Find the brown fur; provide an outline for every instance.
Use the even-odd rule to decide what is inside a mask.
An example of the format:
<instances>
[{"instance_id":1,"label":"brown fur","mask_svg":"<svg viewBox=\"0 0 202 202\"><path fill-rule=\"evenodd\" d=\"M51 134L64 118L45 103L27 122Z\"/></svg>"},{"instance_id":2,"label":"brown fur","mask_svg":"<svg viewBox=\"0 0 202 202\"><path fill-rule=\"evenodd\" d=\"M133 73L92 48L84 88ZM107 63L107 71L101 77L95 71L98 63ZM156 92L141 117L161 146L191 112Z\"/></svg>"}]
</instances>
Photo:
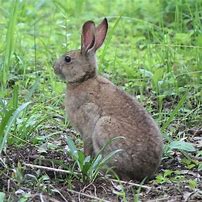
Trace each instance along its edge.
<instances>
[{"instance_id":1,"label":"brown fur","mask_svg":"<svg viewBox=\"0 0 202 202\"><path fill-rule=\"evenodd\" d=\"M95 54L96 48L101 46L96 44L96 36L103 44L107 29L107 23L106 18L99 26L100 37L92 21L86 22L83 26L82 39L85 40L85 37L89 37L82 43L81 50L69 52L60 58L55 64L55 72L65 78L68 84L65 102L66 110L70 120L74 128L79 131L84 141L84 150L87 156L96 153L112 138L119 136L125 137L123 139L119 139L115 141L104 150L104 155L118 149L122 149L109 163L121 178L142 180L145 177L151 177L158 167L161 159L163 143L159 129L153 119L136 99L127 94L105 78L96 74L96 63ZM71 56L71 62L67 63L63 60L66 55ZM91 34L88 33L89 27L91 28ZM94 39L96 45L92 45ZM95 38L91 40L92 34ZM88 45L83 46L84 42Z\"/></svg>"}]
</instances>

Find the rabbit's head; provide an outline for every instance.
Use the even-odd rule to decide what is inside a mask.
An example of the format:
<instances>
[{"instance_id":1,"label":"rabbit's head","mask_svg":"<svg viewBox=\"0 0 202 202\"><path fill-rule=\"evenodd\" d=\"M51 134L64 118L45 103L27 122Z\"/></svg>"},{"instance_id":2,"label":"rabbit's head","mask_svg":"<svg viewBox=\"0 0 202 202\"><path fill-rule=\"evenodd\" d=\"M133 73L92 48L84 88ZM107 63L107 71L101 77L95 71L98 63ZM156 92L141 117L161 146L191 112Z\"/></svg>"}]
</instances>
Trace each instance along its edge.
<instances>
[{"instance_id":1,"label":"rabbit's head","mask_svg":"<svg viewBox=\"0 0 202 202\"><path fill-rule=\"evenodd\" d=\"M59 75L69 83L76 83L81 82L87 79L95 76L96 72L96 59L95 55L96 51L103 43L106 36L107 31L108 27L107 19L106 18L96 27L93 21L88 21L83 24L81 38L81 49L79 50L72 51L68 52L56 61L54 65L54 69L55 73Z\"/></svg>"}]
</instances>

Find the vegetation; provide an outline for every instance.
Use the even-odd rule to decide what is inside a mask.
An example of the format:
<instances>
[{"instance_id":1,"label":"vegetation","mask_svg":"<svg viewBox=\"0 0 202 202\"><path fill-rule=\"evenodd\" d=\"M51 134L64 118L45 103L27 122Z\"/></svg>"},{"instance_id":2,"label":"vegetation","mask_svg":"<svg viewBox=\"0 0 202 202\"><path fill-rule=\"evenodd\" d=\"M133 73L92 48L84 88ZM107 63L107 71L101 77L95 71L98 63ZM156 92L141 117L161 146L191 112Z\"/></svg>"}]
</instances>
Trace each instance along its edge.
<instances>
[{"instance_id":1,"label":"vegetation","mask_svg":"<svg viewBox=\"0 0 202 202\"><path fill-rule=\"evenodd\" d=\"M51 0L24 1L12 0L4 1L0 0L0 122L0 201L56 200L61 201L83 200L106 201L118 200L123 201L133 201L162 198L177 200L202 200L202 162L202 141L201 137L202 131L202 0L172 0L168 1L130 0L99 1L85 0ZM105 44L98 52L99 72L107 77L117 85L136 97L147 109L159 124L165 141L163 161L155 178L143 185L120 181L116 175L109 171L104 174L100 173L100 169L108 158L111 158L116 151L104 159L100 154L94 158L84 156L82 141L72 128L64 114L64 108L63 104L65 85L54 73L52 67L55 59L68 50L79 48L80 42L80 27L84 21L91 19L98 23L106 16L109 21L109 31Z\"/></svg>"}]
</instances>

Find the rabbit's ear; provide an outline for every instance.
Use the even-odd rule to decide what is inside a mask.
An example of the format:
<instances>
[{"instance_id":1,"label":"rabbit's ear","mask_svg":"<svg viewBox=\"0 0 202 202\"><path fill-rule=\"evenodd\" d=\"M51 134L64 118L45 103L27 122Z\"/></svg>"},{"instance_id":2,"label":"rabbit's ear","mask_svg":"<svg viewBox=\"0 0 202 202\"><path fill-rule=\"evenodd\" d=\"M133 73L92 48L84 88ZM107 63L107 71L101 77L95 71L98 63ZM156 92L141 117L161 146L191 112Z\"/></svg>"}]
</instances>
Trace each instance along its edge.
<instances>
[{"instance_id":1,"label":"rabbit's ear","mask_svg":"<svg viewBox=\"0 0 202 202\"><path fill-rule=\"evenodd\" d=\"M106 18L104 18L104 19L96 28L96 33L95 33L96 35L95 42L96 40L95 45L95 51L99 48L100 48L104 41L107 33L108 27L108 23Z\"/></svg>"},{"instance_id":2,"label":"rabbit's ear","mask_svg":"<svg viewBox=\"0 0 202 202\"><path fill-rule=\"evenodd\" d=\"M88 21L84 23L82 28L81 43L81 52L85 54L86 53L92 48L94 47L95 43L95 25L93 21Z\"/></svg>"}]
</instances>

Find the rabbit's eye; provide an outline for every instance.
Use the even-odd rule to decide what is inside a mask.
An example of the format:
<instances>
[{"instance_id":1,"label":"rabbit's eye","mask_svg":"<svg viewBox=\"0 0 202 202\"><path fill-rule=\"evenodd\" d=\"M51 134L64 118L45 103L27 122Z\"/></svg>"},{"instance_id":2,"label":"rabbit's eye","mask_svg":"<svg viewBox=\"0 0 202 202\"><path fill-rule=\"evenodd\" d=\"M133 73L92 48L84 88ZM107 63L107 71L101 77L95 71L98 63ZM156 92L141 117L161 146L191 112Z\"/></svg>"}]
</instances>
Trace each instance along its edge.
<instances>
[{"instance_id":1,"label":"rabbit's eye","mask_svg":"<svg viewBox=\"0 0 202 202\"><path fill-rule=\"evenodd\" d=\"M65 62L69 63L71 61L71 57L67 56L65 56L64 60L65 58Z\"/></svg>"}]
</instances>

